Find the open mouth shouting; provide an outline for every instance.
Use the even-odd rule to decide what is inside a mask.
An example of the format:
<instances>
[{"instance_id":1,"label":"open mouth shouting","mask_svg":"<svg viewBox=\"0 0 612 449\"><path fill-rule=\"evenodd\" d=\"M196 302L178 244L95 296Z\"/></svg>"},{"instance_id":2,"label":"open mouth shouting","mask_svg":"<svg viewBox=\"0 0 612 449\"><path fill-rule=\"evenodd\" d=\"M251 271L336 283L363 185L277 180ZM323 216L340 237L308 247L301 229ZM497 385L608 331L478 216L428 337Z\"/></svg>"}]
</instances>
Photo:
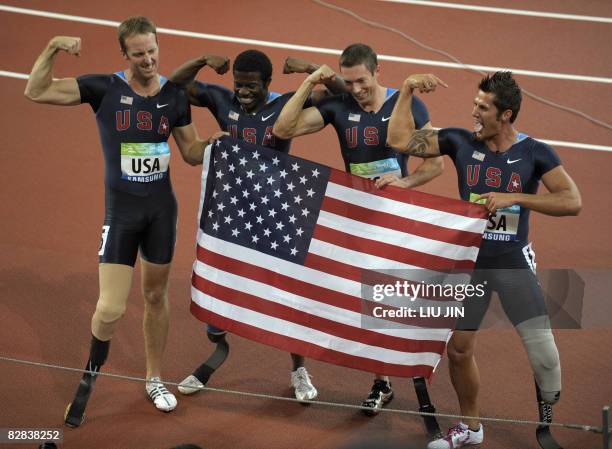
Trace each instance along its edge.
<instances>
[{"instance_id":1,"label":"open mouth shouting","mask_svg":"<svg viewBox=\"0 0 612 449\"><path fill-rule=\"evenodd\" d=\"M474 133L480 136L483 129L483 125L481 121L477 119L474 119L474 127L473 125Z\"/></svg>"}]
</instances>

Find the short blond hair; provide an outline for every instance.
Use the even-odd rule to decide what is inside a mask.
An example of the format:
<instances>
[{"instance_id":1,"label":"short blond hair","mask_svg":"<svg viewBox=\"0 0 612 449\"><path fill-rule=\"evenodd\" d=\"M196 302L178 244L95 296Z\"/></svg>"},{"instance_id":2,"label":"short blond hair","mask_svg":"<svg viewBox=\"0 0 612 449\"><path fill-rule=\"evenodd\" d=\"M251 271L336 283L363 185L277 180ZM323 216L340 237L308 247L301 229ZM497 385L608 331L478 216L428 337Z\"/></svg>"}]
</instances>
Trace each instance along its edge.
<instances>
[{"instance_id":1,"label":"short blond hair","mask_svg":"<svg viewBox=\"0 0 612 449\"><path fill-rule=\"evenodd\" d=\"M157 43L157 37L156 26L149 18L142 16L133 16L123 21L118 28L118 38L121 49L125 54L126 50L125 39L130 36L138 34L144 34L153 33Z\"/></svg>"}]
</instances>

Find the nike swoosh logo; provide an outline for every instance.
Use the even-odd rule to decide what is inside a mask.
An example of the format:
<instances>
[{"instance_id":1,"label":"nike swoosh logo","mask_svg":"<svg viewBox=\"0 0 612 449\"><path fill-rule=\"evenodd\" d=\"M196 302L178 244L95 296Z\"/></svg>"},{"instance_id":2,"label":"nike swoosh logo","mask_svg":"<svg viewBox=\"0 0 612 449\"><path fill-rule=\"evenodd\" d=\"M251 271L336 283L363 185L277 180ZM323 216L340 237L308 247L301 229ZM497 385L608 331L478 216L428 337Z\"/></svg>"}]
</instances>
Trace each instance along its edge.
<instances>
[{"instance_id":1,"label":"nike swoosh logo","mask_svg":"<svg viewBox=\"0 0 612 449\"><path fill-rule=\"evenodd\" d=\"M390 116L388 117L382 117L382 122L384 122L388 121L391 117Z\"/></svg>"},{"instance_id":2,"label":"nike swoosh logo","mask_svg":"<svg viewBox=\"0 0 612 449\"><path fill-rule=\"evenodd\" d=\"M261 117L262 121L266 121L267 120L275 114L275 112L273 112L273 113L267 116L263 116Z\"/></svg>"},{"instance_id":3,"label":"nike swoosh logo","mask_svg":"<svg viewBox=\"0 0 612 449\"><path fill-rule=\"evenodd\" d=\"M512 160L508 159L507 162L508 164L512 164L521 160L521 159Z\"/></svg>"},{"instance_id":4,"label":"nike swoosh logo","mask_svg":"<svg viewBox=\"0 0 612 449\"><path fill-rule=\"evenodd\" d=\"M157 108L158 109L162 108L168 105L169 104L165 104L159 105L161 104L156 104Z\"/></svg>"}]
</instances>

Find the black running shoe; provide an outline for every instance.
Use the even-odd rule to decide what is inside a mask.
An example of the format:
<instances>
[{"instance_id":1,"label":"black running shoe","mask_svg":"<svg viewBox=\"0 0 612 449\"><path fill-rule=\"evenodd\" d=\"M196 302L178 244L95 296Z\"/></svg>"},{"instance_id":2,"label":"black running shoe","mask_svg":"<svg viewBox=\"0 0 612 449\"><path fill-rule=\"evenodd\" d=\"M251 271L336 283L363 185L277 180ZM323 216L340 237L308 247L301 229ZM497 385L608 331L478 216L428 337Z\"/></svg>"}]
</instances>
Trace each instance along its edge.
<instances>
[{"instance_id":1,"label":"black running shoe","mask_svg":"<svg viewBox=\"0 0 612 449\"><path fill-rule=\"evenodd\" d=\"M390 383L381 379L375 379L373 386L369 395L361 404L362 407L368 407L367 409L363 408L362 412L368 416L374 416L379 413L379 412L382 407L393 399L394 394Z\"/></svg>"}]
</instances>

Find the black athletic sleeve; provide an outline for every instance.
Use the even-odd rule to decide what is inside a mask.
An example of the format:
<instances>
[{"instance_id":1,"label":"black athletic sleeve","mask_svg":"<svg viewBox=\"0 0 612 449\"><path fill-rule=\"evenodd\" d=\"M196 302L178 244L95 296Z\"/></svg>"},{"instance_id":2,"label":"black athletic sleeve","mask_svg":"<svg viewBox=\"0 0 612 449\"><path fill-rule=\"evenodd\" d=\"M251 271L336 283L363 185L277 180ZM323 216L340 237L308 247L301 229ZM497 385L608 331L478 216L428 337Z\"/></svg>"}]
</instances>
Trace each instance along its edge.
<instances>
[{"instance_id":1,"label":"black athletic sleeve","mask_svg":"<svg viewBox=\"0 0 612 449\"><path fill-rule=\"evenodd\" d=\"M191 116L191 110L189 101L187 93L184 88L178 88L176 110L177 108L177 121L175 126L178 127L189 125L192 121Z\"/></svg>"},{"instance_id":2,"label":"black athletic sleeve","mask_svg":"<svg viewBox=\"0 0 612 449\"><path fill-rule=\"evenodd\" d=\"M106 75L93 74L91 75L84 75L77 78L77 83L79 87L81 99L81 103L86 103L90 104L94 112L96 113L106 93L111 82L112 75L104 74Z\"/></svg>"},{"instance_id":3,"label":"black athletic sleeve","mask_svg":"<svg viewBox=\"0 0 612 449\"><path fill-rule=\"evenodd\" d=\"M338 109L338 105L342 106L343 101L342 96L347 94L340 94L338 95L334 95L324 98L320 101L314 106L318 109L322 116L325 124L326 125L334 121L336 112Z\"/></svg>"},{"instance_id":4,"label":"black athletic sleeve","mask_svg":"<svg viewBox=\"0 0 612 449\"><path fill-rule=\"evenodd\" d=\"M442 155L448 155L451 159L455 160L458 152L461 147L467 145L469 148L469 142L470 144L472 134L468 130L460 128L444 128L439 130L438 135L438 140L439 150Z\"/></svg>"},{"instance_id":5,"label":"black athletic sleeve","mask_svg":"<svg viewBox=\"0 0 612 449\"><path fill-rule=\"evenodd\" d=\"M195 81L194 88L191 93L196 99L200 106L208 108L215 116L220 104L226 104L230 102L233 95L233 92L223 86Z\"/></svg>"},{"instance_id":6,"label":"black athletic sleeve","mask_svg":"<svg viewBox=\"0 0 612 449\"><path fill-rule=\"evenodd\" d=\"M561 165L561 161L559 157L552 147L542 142L534 140L535 144L533 150L535 170L534 174L539 178L540 178L549 171L558 166Z\"/></svg>"},{"instance_id":7,"label":"black athletic sleeve","mask_svg":"<svg viewBox=\"0 0 612 449\"><path fill-rule=\"evenodd\" d=\"M311 107L315 105L312 100L312 93L307 99L303 107L303 109L305 109Z\"/></svg>"},{"instance_id":8,"label":"black athletic sleeve","mask_svg":"<svg viewBox=\"0 0 612 449\"><path fill-rule=\"evenodd\" d=\"M426 106L424 102L417 97L413 95L412 102L412 107L411 107L416 129L420 129L431 120Z\"/></svg>"}]
</instances>

